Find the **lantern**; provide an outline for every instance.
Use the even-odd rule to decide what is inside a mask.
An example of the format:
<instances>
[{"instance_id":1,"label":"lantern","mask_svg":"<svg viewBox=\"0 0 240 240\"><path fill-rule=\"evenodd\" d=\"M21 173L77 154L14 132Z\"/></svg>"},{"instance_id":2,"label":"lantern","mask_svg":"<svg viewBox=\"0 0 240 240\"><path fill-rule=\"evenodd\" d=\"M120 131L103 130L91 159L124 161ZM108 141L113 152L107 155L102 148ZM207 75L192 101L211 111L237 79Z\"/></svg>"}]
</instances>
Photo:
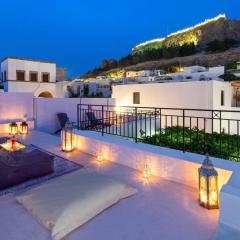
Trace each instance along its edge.
<instances>
[{"instance_id":1,"label":"lantern","mask_svg":"<svg viewBox=\"0 0 240 240\"><path fill-rule=\"evenodd\" d=\"M62 151L69 152L74 150L75 146L74 136L73 131L73 127L71 122L67 122L65 125L65 126L61 132L61 145Z\"/></svg>"},{"instance_id":2,"label":"lantern","mask_svg":"<svg viewBox=\"0 0 240 240\"><path fill-rule=\"evenodd\" d=\"M98 151L100 152L97 152L97 161L99 162L103 162L104 161L104 157L102 152Z\"/></svg>"},{"instance_id":3,"label":"lantern","mask_svg":"<svg viewBox=\"0 0 240 240\"><path fill-rule=\"evenodd\" d=\"M144 166L143 175L143 177L146 181L147 180L151 177L151 168L149 164L147 162Z\"/></svg>"},{"instance_id":4,"label":"lantern","mask_svg":"<svg viewBox=\"0 0 240 240\"><path fill-rule=\"evenodd\" d=\"M16 135L18 132L18 126L16 122L12 122L9 126L9 134L12 135Z\"/></svg>"},{"instance_id":5,"label":"lantern","mask_svg":"<svg viewBox=\"0 0 240 240\"><path fill-rule=\"evenodd\" d=\"M26 135L28 132L28 125L26 121L23 121L20 125L20 130L19 128L20 133Z\"/></svg>"},{"instance_id":6,"label":"lantern","mask_svg":"<svg viewBox=\"0 0 240 240\"><path fill-rule=\"evenodd\" d=\"M219 203L218 184L218 174L216 170L214 168L213 164L207 155L203 162L201 167L199 169L199 199L200 205L208 209L215 209L219 207Z\"/></svg>"}]
</instances>

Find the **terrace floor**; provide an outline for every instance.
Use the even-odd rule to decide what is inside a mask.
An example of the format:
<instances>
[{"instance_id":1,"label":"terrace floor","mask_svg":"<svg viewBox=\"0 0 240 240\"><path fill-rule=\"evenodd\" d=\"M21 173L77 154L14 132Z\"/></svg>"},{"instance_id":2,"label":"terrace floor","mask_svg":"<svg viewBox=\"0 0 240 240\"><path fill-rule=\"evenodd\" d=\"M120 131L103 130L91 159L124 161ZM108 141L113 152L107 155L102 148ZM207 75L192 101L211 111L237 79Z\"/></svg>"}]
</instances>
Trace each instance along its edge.
<instances>
[{"instance_id":1,"label":"terrace floor","mask_svg":"<svg viewBox=\"0 0 240 240\"><path fill-rule=\"evenodd\" d=\"M124 166L109 162L102 165L97 164L93 156L77 151L70 153L63 153L59 148L60 141L59 137L39 132L34 131L24 140L28 143L30 143L75 162L82 164L85 168L100 172L128 183L138 189L138 193L131 197L123 200L100 214L87 223L70 234L66 239L69 240L78 240L82 239L91 240L157 240L161 239L166 240L208 240L212 239L217 229L219 213L219 210L207 210L199 206L197 200L198 196L196 190L173 182L158 178L154 179L148 184L144 184L139 176L139 172ZM16 203L13 195L0 196L0 239L5 240L51 240L50 234L20 205Z\"/></svg>"}]
</instances>

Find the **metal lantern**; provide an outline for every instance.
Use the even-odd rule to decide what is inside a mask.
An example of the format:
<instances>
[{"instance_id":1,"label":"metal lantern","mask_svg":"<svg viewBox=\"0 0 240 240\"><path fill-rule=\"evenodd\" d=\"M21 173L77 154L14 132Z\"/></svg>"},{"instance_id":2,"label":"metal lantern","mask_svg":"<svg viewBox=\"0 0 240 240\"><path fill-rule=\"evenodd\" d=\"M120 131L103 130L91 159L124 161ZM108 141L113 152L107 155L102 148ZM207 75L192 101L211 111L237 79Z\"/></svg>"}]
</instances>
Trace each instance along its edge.
<instances>
[{"instance_id":1,"label":"metal lantern","mask_svg":"<svg viewBox=\"0 0 240 240\"><path fill-rule=\"evenodd\" d=\"M25 135L28 134L28 125L26 121L23 121L20 125L20 130L19 128L20 133Z\"/></svg>"},{"instance_id":2,"label":"metal lantern","mask_svg":"<svg viewBox=\"0 0 240 240\"><path fill-rule=\"evenodd\" d=\"M215 209L219 207L219 203L218 182L218 174L214 167L212 162L209 158L207 155L203 162L201 167L199 169L199 199L200 205L208 209Z\"/></svg>"},{"instance_id":3,"label":"metal lantern","mask_svg":"<svg viewBox=\"0 0 240 240\"><path fill-rule=\"evenodd\" d=\"M18 132L18 126L16 122L12 122L9 126L9 134L12 135L16 135Z\"/></svg>"},{"instance_id":4,"label":"metal lantern","mask_svg":"<svg viewBox=\"0 0 240 240\"><path fill-rule=\"evenodd\" d=\"M65 126L61 132L61 145L62 151L69 152L74 150L75 146L74 136L72 123L71 122L67 122L65 125Z\"/></svg>"}]
</instances>

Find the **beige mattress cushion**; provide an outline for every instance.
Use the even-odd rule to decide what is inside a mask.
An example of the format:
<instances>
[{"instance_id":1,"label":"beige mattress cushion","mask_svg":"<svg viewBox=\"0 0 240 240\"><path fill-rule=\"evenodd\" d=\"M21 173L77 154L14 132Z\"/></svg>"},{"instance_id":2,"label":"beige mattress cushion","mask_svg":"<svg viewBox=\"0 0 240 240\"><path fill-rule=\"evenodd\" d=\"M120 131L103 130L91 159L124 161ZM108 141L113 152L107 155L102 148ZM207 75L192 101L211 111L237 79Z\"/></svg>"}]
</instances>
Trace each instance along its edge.
<instances>
[{"instance_id":1,"label":"beige mattress cushion","mask_svg":"<svg viewBox=\"0 0 240 240\"><path fill-rule=\"evenodd\" d=\"M30 190L17 197L17 201L23 205L41 224L51 231L52 237L55 240L61 239L69 233L82 225L94 217L105 209L116 203L120 200L135 194L137 190L123 183L106 176L95 173L91 173L81 170L76 172L69 174Z\"/></svg>"}]
</instances>

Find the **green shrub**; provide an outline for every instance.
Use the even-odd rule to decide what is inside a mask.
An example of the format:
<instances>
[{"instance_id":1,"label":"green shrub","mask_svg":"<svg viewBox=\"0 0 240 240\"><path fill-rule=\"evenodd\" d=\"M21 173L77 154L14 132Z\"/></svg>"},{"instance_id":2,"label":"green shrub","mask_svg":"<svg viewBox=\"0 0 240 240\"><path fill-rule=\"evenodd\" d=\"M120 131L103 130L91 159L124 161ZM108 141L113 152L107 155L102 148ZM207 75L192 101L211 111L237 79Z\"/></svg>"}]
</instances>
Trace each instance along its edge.
<instances>
[{"instance_id":1,"label":"green shrub","mask_svg":"<svg viewBox=\"0 0 240 240\"><path fill-rule=\"evenodd\" d=\"M191 129L186 127L184 128L180 126L176 126L172 127L168 127L165 129L160 130L158 129L155 134L151 136L142 137L138 140L141 142L160 146L167 147L180 150L202 154L206 154L207 153L212 156L228 159L234 161L240 161L239 149L240 145L239 143L240 139L239 135L230 135L223 133L220 134L216 132L210 133L205 132L196 128ZM184 135L184 141L182 140Z\"/></svg>"}]
</instances>

